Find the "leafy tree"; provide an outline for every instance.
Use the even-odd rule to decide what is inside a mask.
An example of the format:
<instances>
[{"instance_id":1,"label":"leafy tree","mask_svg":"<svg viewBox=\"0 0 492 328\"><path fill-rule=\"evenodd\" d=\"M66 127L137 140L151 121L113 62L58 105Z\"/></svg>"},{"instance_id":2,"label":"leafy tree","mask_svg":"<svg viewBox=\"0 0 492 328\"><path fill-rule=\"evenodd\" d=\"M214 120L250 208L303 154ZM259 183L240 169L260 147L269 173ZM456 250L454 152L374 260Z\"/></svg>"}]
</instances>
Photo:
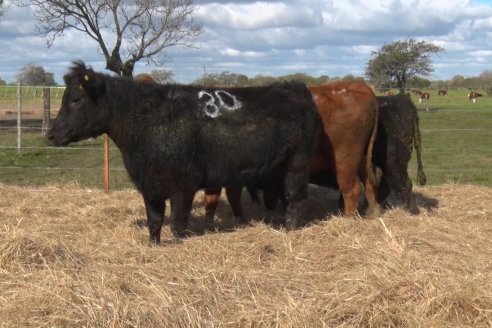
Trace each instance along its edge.
<instances>
[{"instance_id":1,"label":"leafy tree","mask_svg":"<svg viewBox=\"0 0 492 328\"><path fill-rule=\"evenodd\" d=\"M52 46L56 39L61 36L69 30L75 30L86 34L97 43L106 60L106 68L120 75L132 77L135 63L142 60L147 64L162 65L168 56L165 50L169 47L178 45L191 46L202 31L202 26L193 22L192 15L197 7L193 4L193 0L143 0L134 2L117 0L15 0L18 5L34 7L33 15L37 22L36 27L38 33L46 37L48 47ZM125 58L121 58L123 53L127 54ZM121 49L125 44L126 52Z\"/></svg>"},{"instance_id":2,"label":"leafy tree","mask_svg":"<svg viewBox=\"0 0 492 328\"><path fill-rule=\"evenodd\" d=\"M0 85L6 85L7 84L6 81L0 78Z\"/></svg>"},{"instance_id":3,"label":"leafy tree","mask_svg":"<svg viewBox=\"0 0 492 328\"><path fill-rule=\"evenodd\" d=\"M418 77L413 77L409 79L407 83L407 86L413 88L418 88L420 89L428 87L431 85L431 81L427 79Z\"/></svg>"},{"instance_id":4,"label":"leafy tree","mask_svg":"<svg viewBox=\"0 0 492 328\"><path fill-rule=\"evenodd\" d=\"M461 87L465 85L465 77L461 75L455 75L450 81L450 85L456 87Z\"/></svg>"},{"instance_id":5,"label":"leafy tree","mask_svg":"<svg viewBox=\"0 0 492 328\"><path fill-rule=\"evenodd\" d=\"M433 71L431 55L445 51L442 47L423 41L418 41L412 38L401 41L396 41L392 43L386 44L377 51L372 53L372 57L369 61L366 68L366 75L376 85L396 83L401 92L404 92L407 82L412 78L430 76Z\"/></svg>"},{"instance_id":6,"label":"leafy tree","mask_svg":"<svg viewBox=\"0 0 492 328\"><path fill-rule=\"evenodd\" d=\"M270 84L277 81L277 78L270 76L269 76L258 74L253 78L249 80L249 84L253 86L264 85Z\"/></svg>"},{"instance_id":7,"label":"leafy tree","mask_svg":"<svg viewBox=\"0 0 492 328\"><path fill-rule=\"evenodd\" d=\"M486 70L479 75L480 83L481 86L484 91L486 91L486 92L488 96L492 96L492 70Z\"/></svg>"},{"instance_id":8,"label":"leafy tree","mask_svg":"<svg viewBox=\"0 0 492 328\"><path fill-rule=\"evenodd\" d=\"M23 85L55 85L54 74L46 71L43 67L32 63L28 63L22 67L20 72L17 76L17 82Z\"/></svg>"},{"instance_id":9,"label":"leafy tree","mask_svg":"<svg viewBox=\"0 0 492 328\"><path fill-rule=\"evenodd\" d=\"M355 76L352 74L348 74L346 75L341 79L344 81L348 82L355 81L359 80L364 81L364 78L359 76Z\"/></svg>"},{"instance_id":10,"label":"leafy tree","mask_svg":"<svg viewBox=\"0 0 492 328\"><path fill-rule=\"evenodd\" d=\"M283 76L277 78L277 80L284 81L282 80L289 81L294 80L301 81L308 85L316 85L325 83L329 81L329 77L325 75L319 77L315 77L308 75L304 73L296 73L292 74Z\"/></svg>"}]
</instances>

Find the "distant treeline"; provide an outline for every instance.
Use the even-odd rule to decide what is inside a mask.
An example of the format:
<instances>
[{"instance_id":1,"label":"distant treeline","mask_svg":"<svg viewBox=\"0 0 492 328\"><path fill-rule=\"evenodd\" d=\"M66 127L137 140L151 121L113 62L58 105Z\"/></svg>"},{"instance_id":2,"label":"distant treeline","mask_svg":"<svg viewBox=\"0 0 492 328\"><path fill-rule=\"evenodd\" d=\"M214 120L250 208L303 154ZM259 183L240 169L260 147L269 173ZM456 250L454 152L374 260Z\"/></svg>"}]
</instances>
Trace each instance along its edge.
<instances>
[{"instance_id":1,"label":"distant treeline","mask_svg":"<svg viewBox=\"0 0 492 328\"><path fill-rule=\"evenodd\" d=\"M361 80L374 85L377 89L384 90L395 88L397 86L387 85L376 85L363 77L350 74L343 77L330 77L326 75L315 77L302 73L298 73L276 77L264 75L258 75L254 77L249 77L243 74L232 73L227 71L219 73L212 73L206 74L200 78L193 81L192 84L207 86L251 86L262 85L280 81L298 80L310 85L316 85L338 81L348 81ZM406 89L414 88L418 89L429 88L441 89L456 88L479 89L484 90L487 94L492 96L492 71L487 70L475 77L465 77L461 75L455 75L451 80L431 80L423 78L412 78L407 82Z\"/></svg>"},{"instance_id":2,"label":"distant treeline","mask_svg":"<svg viewBox=\"0 0 492 328\"><path fill-rule=\"evenodd\" d=\"M219 73L208 73L193 81L191 84L207 86L255 86L268 84L281 81L299 80L309 85L316 85L338 81L347 81L362 80L373 85L380 90L386 90L396 88L396 85L377 85L361 76L357 76L350 74L340 77L330 77L326 75L322 75L318 77L311 76L304 73L297 73L276 77L265 75L257 75L253 77L249 77L244 74L233 73L228 71L224 71ZM478 76L468 77L460 75L456 75L449 80L431 80L423 78L413 78L408 81L406 85L407 89L416 89L433 88L438 89L459 88L478 89L484 90L490 96L492 96L492 70L486 70ZM160 83L173 82L171 70L165 72L171 76L165 80ZM0 85L6 85L7 83L0 79Z\"/></svg>"}]
</instances>

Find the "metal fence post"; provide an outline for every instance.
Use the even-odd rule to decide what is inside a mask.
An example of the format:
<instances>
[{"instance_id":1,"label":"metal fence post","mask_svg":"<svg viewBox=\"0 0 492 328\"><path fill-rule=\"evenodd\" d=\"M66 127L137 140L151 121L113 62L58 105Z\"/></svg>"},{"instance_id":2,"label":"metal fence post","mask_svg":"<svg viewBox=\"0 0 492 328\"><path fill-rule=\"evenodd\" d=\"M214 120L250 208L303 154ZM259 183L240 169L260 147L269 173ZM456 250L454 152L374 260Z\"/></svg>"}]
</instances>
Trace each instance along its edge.
<instances>
[{"instance_id":1,"label":"metal fence post","mask_svg":"<svg viewBox=\"0 0 492 328\"><path fill-rule=\"evenodd\" d=\"M21 101L22 97L21 96L21 86L19 82L17 84L17 111L17 154L20 154L21 150Z\"/></svg>"},{"instance_id":2,"label":"metal fence post","mask_svg":"<svg viewBox=\"0 0 492 328\"><path fill-rule=\"evenodd\" d=\"M42 132L42 138L45 138L45 136L49 128L50 120L50 87L46 85L45 85L43 89L43 111Z\"/></svg>"}]
</instances>

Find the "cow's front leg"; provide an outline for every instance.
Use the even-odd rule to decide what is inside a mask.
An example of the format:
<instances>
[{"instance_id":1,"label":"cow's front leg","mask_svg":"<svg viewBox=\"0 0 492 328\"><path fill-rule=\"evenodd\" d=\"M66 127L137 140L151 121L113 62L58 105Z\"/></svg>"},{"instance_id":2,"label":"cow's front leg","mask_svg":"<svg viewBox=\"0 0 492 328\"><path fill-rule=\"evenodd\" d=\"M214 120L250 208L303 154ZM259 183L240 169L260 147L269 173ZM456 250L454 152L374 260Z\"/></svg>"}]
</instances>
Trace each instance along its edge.
<instances>
[{"instance_id":1,"label":"cow's front leg","mask_svg":"<svg viewBox=\"0 0 492 328\"><path fill-rule=\"evenodd\" d=\"M233 221L234 226L238 226L240 223L244 224L248 224L250 220L246 220L243 215L243 211L241 202L242 188L237 186L227 186L226 189L226 195L229 203L232 209L234 218L233 217L234 223Z\"/></svg>"},{"instance_id":2,"label":"cow's front leg","mask_svg":"<svg viewBox=\"0 0 492 328\"><path fill-rule=\"evenodd\" d=\"M149 196L144 195L144 201L146 210L147 218L147 223L149 230L149 242L152 244L160 244L160 234L164 219L165 205L165 201L164 197L155 197Z\"/></svg>"},{"instance_id":3,"label":"cow's front leg","mask_svg":"<svg viewBox=\"0 0 492 328\"><path fill-rule=\"evenodd\" d=\"M181 190L174 192L171 198L171 230L175 239L179 241L180 238L185 236L185 232L187 227L188 219L191 210L194 197L196 191L188 190Z\"/></svg>"},{"instance_id":4,"label":"cow's front leg","mask_svg":"<svg viewBox=\"0 0 492 328\"><path fill-rule=\"evenodd\" d=\"M293 230L297 228L299 218L305 213L305 209L307 194L307 190L309 178L308 169L309 158L307 154L303 153L298 153L293 157L286 175L284 184L285 188L285 194L287 206L285 213L285 222L287 230Z\"/></svg>"}]
</instances>

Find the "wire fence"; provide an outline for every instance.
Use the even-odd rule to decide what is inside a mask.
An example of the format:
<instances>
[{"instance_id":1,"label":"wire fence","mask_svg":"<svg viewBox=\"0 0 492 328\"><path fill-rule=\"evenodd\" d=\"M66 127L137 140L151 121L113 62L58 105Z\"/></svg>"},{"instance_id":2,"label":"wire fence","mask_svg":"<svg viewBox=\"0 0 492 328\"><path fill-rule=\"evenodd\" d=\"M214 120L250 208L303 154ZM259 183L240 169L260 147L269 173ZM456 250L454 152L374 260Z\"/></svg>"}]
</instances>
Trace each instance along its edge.
<instances>
[{"instance_id":1,"label":"wire fence","mask_svg":"<svg viewBox=\"0 0 492 328\"><path fill-rule=\"evenodd\" d=\"M46 144L43 137L47 127L45 121L54 118L61 103L64 87L14 86L2 86L0 92L0 181L3 182L40 185L44 182L59 181L82 181L81 184L92 186L102 186L103 162L103 144L101 138L88 140L66 147L53 147ZM448 173L461 177L465 175L486 175L491 177L483 183L492 186L492 149L491 145L492 131L487 124L481 125L472 123L468 126L433 126L425 127L425 109L413 99L418 108L424 112L420 112L424 155L425 170L430 177L435 173ZM467 104L466 93L469 89L463 88L449 93L445 101L440 101L439 113L465 113L473 115L477 113L490 115L492 123L492 97L485 96L476 107L464 108L460 103ZM447 139L453 137L464 140L480 140L471 146L461 145L467 151L479 156L480 160L475 163L457 161L453 164L447 161L443 164L439 162L442 153L448 156L458 144L433 144L427 141L442 138ZM121 156L115 145L110 144L110 166L112 185L121 186L131 185L122 161ZM410 165L408 170L412 173L416 170ZM50 100L47 107L46 98L48 92ZM459 107L453 108L453 103L457 103Z\"/></svg>"}]
</instances>

